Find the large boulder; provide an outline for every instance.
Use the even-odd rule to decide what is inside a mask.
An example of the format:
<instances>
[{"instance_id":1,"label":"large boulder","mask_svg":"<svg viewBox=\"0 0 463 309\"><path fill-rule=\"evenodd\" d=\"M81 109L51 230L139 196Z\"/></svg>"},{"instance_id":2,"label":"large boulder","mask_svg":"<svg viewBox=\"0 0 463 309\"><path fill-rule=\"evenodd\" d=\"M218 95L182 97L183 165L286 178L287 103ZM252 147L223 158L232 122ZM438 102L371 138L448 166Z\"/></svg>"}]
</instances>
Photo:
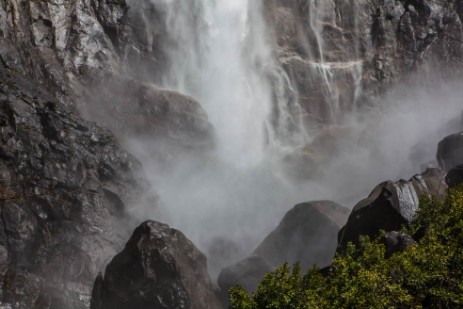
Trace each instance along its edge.
<instances>
[{"instance_id":1,"label":"large boulder","mask_svg":"<svg viewBox=\"0 0 463 309\"><path fill-rule=\"evenodd\" d=\"M356 243L361 235L366 235L371 237L375 237L379 235L380 230L388 231L399 231L402 227L410 224L414 218L415 214L419 207L420 199L433 196L439 198L443 198L447 190L447 186L444 180L445 173L439 169L428 169L423 174L415 176L408 181L402 180L397 182L387 181L379 185L372 191L368 197L358 203L353 209L346 224L339 233L338 246L338 250L343 250L349 241Z\"/></svg>"},{"instance_id":2,"label":"large boulder","mask_svg":"<svg viewBox=\"0 0 463 309\"><path fill-rule=\"evenodd\" d=\"M182 233L163 224L153 221L147 221L137 228L121 253L114 257L107 267L104 277L99 276L95 283L91 309L124 309L135 308L140 309L163 308L222 308L216 292L207 272L206 257Z\"/></svg>"},{"instance_id":3,"label":"large boulder","mask_svg":"<svg viewBox=\"0 0 463 309\"><path fill-rule=\"evenodd\" d=\"M254 251L250 257L232 266L223 269L219 276L218 283L223 293L238 283L249 292L254 292L263 274L278 267L287 262L291 264L299 263L305 270L315 264L326 266L332 261L336 248L338 231L347 220L350 210L330 201L314 201L297 205L286 214L276 229L270 233Z\"/></svg>"},{"instance_id":4,"label":"large boulder","mask_svg":"<svg viewBox=\"0 0 463 309\"><path fill-rule=\"evenodd\" d=\"M209 121L206 113L199 103L191 97L177 92L158 87L151 83L141 82L131 78L117 77L105 74L101 77L96 72L92 82L98 86L88 93L87 101L94 103L88 108L82 109L84 116L95 121L109 128L123 140L130 140L135 139L145 141L163 140L163 149L170 145L174 148L172 152L176 150L207 150L214 146L214 137L213 128Z\"/></svg>"},{"instance_id":5,"label":"large boulder","mask_svg":"<svg viewBox=\"0 0 463 309\"><path fill-rule=\"evenodd\" d=\"M333 257L336 248L337 240L337 234L339 230L347 220L350 210L330 201L317 201L298 204L286 214L276 229L269 234L258 247L254 250L253 254L260 256L269 262L272 267L277 267L286 262L291 264L300 263L303 268L307 268L315 264L322 266L328 265Z\"/></svg>"},{"instance_id":6,"label":"large boulder","mask_svg":"<svg viewBox=\"0 0 463 309\"><path fill-rule=\"evenodd\" d=\"M463 132L458 133L454 134L448 136L438 143L438 148L437 157L439 164L441 168L448 172L453 168L459 165L463 164Z\"/></svg>"},{"instance_id":7,"label":"large boulder","mask_svg":"<svg viewBox=\"0 0 463 309\"><path fill-rule=\"evenodd\" d=\"M13 304L15 309L46 308L88 309L93 282L100 270L122 247L135 223L127 218L130 206L140 202L149 185L142 172L141 165L135 158L120 148L115 138L110 132L80 118L62 104L57 103L41 86L24 79L0 64L0 173L1 177L0 202L0 302ZM155 208L155 200L149 203Z\"/></svg>"}]
</instances>

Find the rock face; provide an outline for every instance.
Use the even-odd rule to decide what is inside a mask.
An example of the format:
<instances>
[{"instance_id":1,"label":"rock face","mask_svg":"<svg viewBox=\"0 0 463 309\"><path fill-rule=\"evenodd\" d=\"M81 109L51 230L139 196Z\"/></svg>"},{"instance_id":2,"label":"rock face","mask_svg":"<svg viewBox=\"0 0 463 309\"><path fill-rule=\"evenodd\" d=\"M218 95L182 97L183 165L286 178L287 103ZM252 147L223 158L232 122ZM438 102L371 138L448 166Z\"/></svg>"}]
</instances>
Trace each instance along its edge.
<instances>
[{"instance_id":1,"label":"rock face","mask_svg":"<svg viewBox=\"0 0 463 309\"><path fill-rule=\"evenodd\" d=\"M137 228L123 251L116 256L106 268L104 279L100 276L96 281L92 301L92 309L124 309L135 308L139 309L158 308L221 308L217 295L207 273L206 258L182 233L167 226L153 221L147 221Z\"/></svg>"},{"instance_id":2,"label":"rock face","mask_svg":"<svg viewBox=\"0 0 463 309\"><path fill-rule=\"evenodd\" d=\"M138 161L119 147L113 135L108 131L81 119L62 104L58 103L45 91L43 86L26 81L14 72L0 65L0 168L2 184L0 194L0 302L13 304L13 308L29 309L34 308L60 308L73 309L89 307L91 289L94 279L103 266L123 245L128 236L128 230L133 223L124 218L129 209L128 205L135 205L149 188Z\"/></svg>"},{"instance_id":3,"label":"rock face","mask_svg":"<svg viewBox=\"0 0 463 309\"><path fill-rule=\"evenodd\" d=\"M459 165L463 164L463 132L462 132L448 136L441 141L438 145L437 159L441 168L448 172L453 168Z\"/></svg>"},{"instance_id":4,"label":"rock face","mask_svg":"<svg viewBox=\"0 0 463 309\"><path fill-rule=\"evenodd\" d=\"M347 220L350 211L331 201L316 201L297 205L287 213L275 230L268 235L265 239L255 250L250 257L222 270L218 280L219 285L223 293L238 283L249 292L254 292L263 274L282 265L286 262L291 264L300 263L305 270L315 264L326 266L331 262L336 248L338 231Z\"/></svg>"},{"instance_id":5,"label":"rock face","mask_svg":"<svg viewBox=\"0 0 463 309\"><path fill-rule=\"evenodd\" d=\"M348 242L357 242L360 235L367 235L371 237L376 237L381 229L387 232L400 230L403 225L408 225L413 219L415 214L419 207L419 199L422 197L429 197L434 196L441 199L446 193L447 189L444 179L445 173L438 169L429 169L421 175L416 175L408 181L401 180L397 182L387 181L377 186L370 194L367 198L359 202L353 209L346 224L339 233L338 244L338 250L342 250L346 246Z\"/></svg>"},{"instance_id":6,"label":"rock face","mask_svg":"<svg viewBox=\"0 0 463 309\"><path fill-rule=\"evenodd\" d=\"M314 2L301 0L266 0L264 4L268 23L273 29L274 46L280 62L290 76L308 119L323 124L338 121L345 111L359 108L382 92L389 86L407 79L410 72L419 72L425 75L429 72L453 76L462 76L463 49L462 14L461 5L452 1L442 1L438 2L429 0L409 1L378 0L368 1L344 1L338 0Z\"/></svg>"}]
</instances>

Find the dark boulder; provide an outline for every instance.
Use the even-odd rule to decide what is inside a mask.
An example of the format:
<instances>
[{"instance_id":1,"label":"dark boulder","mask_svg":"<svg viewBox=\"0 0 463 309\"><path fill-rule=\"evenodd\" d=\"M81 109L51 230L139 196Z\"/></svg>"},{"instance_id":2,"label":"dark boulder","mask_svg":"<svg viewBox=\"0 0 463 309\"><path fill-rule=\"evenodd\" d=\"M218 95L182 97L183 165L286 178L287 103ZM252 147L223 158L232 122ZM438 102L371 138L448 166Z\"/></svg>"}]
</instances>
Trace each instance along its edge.
<instances>
[{"instance_id":1,"label":"dark boulder","mask_svg":"<svg viewBox=\"0 0 463 309\"><path fill-rule=\"evenodd\" d=\"M400 230L403 225L409 225L413 219L415 214L419 207L420 198L433 196L441 198L445 195L447 188L444 179L444 172L438 169L428 169L423 174L415 176L408 181L402 180L397 182L387 181L377 186L370 194L367 198L359 202L353 209L346 224L339 233L338 240L338 250L343 250L349 241L356 243L360 235L366 235L372 237L378 236L380 229L387 232Z\"/></svg>"},{"instance_id":2,"label":"dark boulder","mask_svg":"<svg viewBox=\"0 0 463 309\"><path fill-rule=\"evenodd\" d=\"M445 180L449 188L453 188L463 183L463 165L458 165L450 170L447 174Z\"/></svg>"},{"instance_id":3,"label":"dark boulder","mask_svg":"<svg viewBox=\"0 0 463 309\"><path fill-rule=\"evenodd\" d=\"M164 308L222 308L207 271L206 258L182 233L163 224L148 220L137 228L121 253L114 257L107 267L104 278L99 276L95 283L91 309L124 309L135 308L139 309Z\"/></svg>"},{"instance_id":4,"label":"dark boulder","mask_svg":"<svg viewBox=\"0 0 463 309\"><path fill-rule=\"evenodd\" d=\"M392 231L385 234L382 240L386 248L386 257L389 257L398 252L402 252L411 247L415 242L412 236L402 232Z\"/></svg>"},{"instance_id":5,"label":"dark boulder","mask_svg":"<svg viewBox=\"0 0 463 309\"><path fill-rule=\"evenodd\" d=\"M439 164L443 170L448 171L457 166L463 164L463 132L458 133L450 135L445 138L439 142L438 146L437 157Z\"/></svg>"}]
</instances>

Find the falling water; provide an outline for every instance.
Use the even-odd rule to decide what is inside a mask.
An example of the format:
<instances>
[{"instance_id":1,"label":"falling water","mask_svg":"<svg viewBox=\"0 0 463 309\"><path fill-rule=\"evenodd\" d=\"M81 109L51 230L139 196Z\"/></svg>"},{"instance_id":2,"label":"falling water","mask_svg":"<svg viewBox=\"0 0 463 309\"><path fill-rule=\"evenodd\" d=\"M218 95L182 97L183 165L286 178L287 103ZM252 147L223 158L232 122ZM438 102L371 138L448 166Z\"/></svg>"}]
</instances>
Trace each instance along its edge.
<instances>
[{"instance_id":1,"label":"falling water","mask_svg":"<svg viewBox=\"0 0 463 309\"><path fill-rule=\"evenodd\" d=\"M164 81L165 87L190 95L199 101L207 113L216 133L216 152L212 159L196 161L188 157L176 163L175 167L168 175L159 173L155 166L148 173L165 206L165 216L156 218L181 229L208 255L212 274L216 276L221 268L246 256L277 223L287 209L305 197L298 193L282 174L276 162L287 153L306 142L297 94L287 74L273 58L262 13L262 1L250 0L150 0L165 18L164 22L168 37L164 46L169 62Z\"/></svg>"},{"instance_id":2,"label":"falling water","mask_svg":"<svg viewBox=\"0 0 463 309\"><path fill-rule=\"evenodd\" d=\"M284 70L279 67L272 58L264 23L260 1L241 0L225 1L194 0L190 1L152 0L165 11L167 31L172 43L168 52L170 56L171 66L165 81L166 86L195 97L203 106L216 130L219 155L239 166L247 167L257 165L273 150L303 144L304 137L296 95Z\"/></svg>"}]
</instances>

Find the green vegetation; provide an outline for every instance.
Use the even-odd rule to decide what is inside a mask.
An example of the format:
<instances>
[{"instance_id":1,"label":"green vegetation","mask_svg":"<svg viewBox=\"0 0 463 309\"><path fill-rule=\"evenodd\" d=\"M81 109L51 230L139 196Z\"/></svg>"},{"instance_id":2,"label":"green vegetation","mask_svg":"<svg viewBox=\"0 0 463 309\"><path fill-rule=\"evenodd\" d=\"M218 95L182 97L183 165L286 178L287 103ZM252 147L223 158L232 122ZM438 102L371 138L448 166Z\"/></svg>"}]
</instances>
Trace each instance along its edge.
<instances>
[{"instance_id":1,"label":"green vegetation","mask_svg":"<svg viewBox=\"0 0 463 309\"><path fill-rule=\"evenodd\" d=\"M385 246L378 240L371 240L367 237L362 237L358 246L349 244L345 252L336 256L328 275L324 276L317 267L312 268L306 275L302 275L299 266L291 267L284 265L275 271L265 275L256 292L251 297L239 287L230 290L230 301L232 309L271 308L279 309L292 308L463 308L463 186L450 191L445 201L427 200L422 202L414 223L405 232L412 234L425 231L424 236L414 245L403 252L396 253L385 259Z\"/></svg>"}]
</instances>

